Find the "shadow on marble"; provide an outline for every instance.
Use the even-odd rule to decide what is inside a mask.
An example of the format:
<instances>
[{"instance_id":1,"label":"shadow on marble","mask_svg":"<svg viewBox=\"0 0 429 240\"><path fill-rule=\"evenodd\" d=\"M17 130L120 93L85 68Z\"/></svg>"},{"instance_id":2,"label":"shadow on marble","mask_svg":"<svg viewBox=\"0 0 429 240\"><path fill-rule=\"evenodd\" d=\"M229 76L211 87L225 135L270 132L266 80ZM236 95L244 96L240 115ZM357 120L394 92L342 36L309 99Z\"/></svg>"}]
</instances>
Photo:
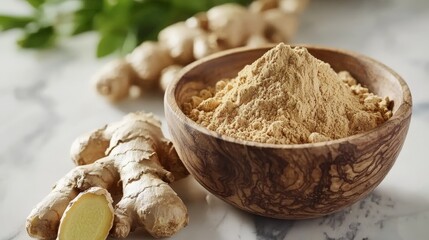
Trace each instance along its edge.
<instances>
[{"instance_id":1,"label":"shadow on marble","mask_svg":"<svg viewBox=\"0 0 429 240\"><path fill-rule=\"evenodd\" d=\"M203 239L207 240L224 239L255 239L262 240L313 239L338 240L401 239L422 239L429 234L427 228L419 226L428 221L422 221L422 219L429 219L429 200L423 196L416 196L404 195L394 189L384 188L377 189L364 199L351 206L346 208L339 212L320 218L305 220L284 220L274 219L253 215L233 207L212 195L199 186L191 176L176 183L173 187L188 206L190 219L189 225L184 229L172 237L172 239ZM131 239L144 238L153 239L142 231L138 230L130 235Z\"/></svg>"},{"instance_id":2,"label":"shadow on marble","mask_svg":"<svg viewBox=\"0 0 429 240\"><path fill-rule=\"evenodd\" d=\"M402 238L401 228L405 225L398 222L403 222L404 218L421 217L425 218L429 216L429 201L422 196L407 196L393 190L385 189L377 189L364 199L340 211L324 217L306 220L279 220L256 216L254 218L258 239L265 240L272 239L276 240L287 239L317 239L336 240L359 239L424 239L424 235L429 234L428 231L412 238ZM389 228L389 231L383 231L383 234L390 233L389 238L385 238L385 235L380 235L383 228ZM404 232L414 232L408 229Z\"/></svg>"},{"instance_id":3,"label":"shadow on marble","mask_svg":"<svg viewBox=\"0 0 429 240\"><path fill-rule=\"evenodd\" d=\"M123 101L113 105L111 105L125 114L136 111L141 111L152 112L159 116L164 116L163 99L164 93L155 89L150 92L143 92L139 98L133 99L127 99Z\"/></svg>"}]
</instances>

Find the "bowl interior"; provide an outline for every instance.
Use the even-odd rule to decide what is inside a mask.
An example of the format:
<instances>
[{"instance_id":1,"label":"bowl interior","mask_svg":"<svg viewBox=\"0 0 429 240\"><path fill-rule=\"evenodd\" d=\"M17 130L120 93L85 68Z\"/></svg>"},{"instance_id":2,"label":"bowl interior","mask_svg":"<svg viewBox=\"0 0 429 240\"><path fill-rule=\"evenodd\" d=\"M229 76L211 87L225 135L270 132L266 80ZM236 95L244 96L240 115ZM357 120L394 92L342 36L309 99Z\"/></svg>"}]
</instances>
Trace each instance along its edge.
<instances>
[{"instance_id":1,"label":"bowl interior","mask_svg":"<svg viewBox=\"0 0 429 240\"><path fill-rule=\"evenodd\" d=\"M346 70L362 84L378 95L383 97L387 96L394 102L393 109L394 115L405 100L411 102L411 97L407 86L403 80L394 72L382 64L372 59L350 52L327 48L307 46L307 48L312 55L321 60L330 64L336 72ZM195 95L200 90L208 86L213 86L219 79L235 77L239 71L256 60L273 46L254 49L237 49L223 52L201 60L190 65L183 71L183 75L179 76L177 84L173 90L175 99L179 108L181 108L183 102L187 101L188 97Z\"/></svg>"}]
</instances>

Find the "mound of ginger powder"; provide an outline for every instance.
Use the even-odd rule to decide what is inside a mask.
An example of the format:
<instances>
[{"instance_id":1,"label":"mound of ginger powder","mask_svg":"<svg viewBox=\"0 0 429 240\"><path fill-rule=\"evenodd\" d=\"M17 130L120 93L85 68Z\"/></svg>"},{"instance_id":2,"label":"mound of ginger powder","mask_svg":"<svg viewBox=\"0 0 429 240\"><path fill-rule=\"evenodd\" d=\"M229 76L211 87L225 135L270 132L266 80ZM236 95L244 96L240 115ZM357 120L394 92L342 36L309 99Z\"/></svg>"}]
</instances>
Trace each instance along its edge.
<instances>
[{"instance_id":1,"label":"mound of ginger powder","mask_svg":"<svg viewBox=\"0 0 429 240\"><path fill-rule=\"evenodd\" d=\"M281 144L297 144L318 142L341 138L367 131L374 128L383 123L393 115L389 108L392 104L388 97L383 98L369 92L367 88L363 87L347 72L336 73L329 65L315 58L303 47L291 47L287 45L280 43L250 65L241 70L235 78L219 80L215 86L204 89L194 96L190 97L182 106L183 112L197 123L220 134L244 140L264 143Z\"/></svg>"}]
</instances>

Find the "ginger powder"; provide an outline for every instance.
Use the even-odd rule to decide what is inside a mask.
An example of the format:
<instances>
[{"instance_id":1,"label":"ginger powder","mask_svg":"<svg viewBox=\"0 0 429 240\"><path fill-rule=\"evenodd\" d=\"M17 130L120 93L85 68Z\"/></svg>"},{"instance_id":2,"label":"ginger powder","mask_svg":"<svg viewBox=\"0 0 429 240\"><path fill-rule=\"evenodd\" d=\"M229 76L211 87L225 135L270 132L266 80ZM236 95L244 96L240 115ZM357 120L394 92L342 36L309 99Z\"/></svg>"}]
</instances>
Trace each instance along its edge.
<instances>
[{"instance_id":1,"label":"ginger powder","mask_svg":"<svg viewBox=\"0 0 429 240\"><path fill-rule=\"evenodd\" d=\"M215 86L201 90L197 96L193 96L181 107L192 120L205 127L218 133L239 139L263 143L284 144L297 144L318 142L341 138L367 131L376 127L391 117L390 101L387 97L383 98L369 92L367 88L363 87L347 72L336 73L329 65L315 58L304 47L291 47L282 43L267 52L260 58L240 71L236 78L219 80Z\"/></svg>"}]
</instances>

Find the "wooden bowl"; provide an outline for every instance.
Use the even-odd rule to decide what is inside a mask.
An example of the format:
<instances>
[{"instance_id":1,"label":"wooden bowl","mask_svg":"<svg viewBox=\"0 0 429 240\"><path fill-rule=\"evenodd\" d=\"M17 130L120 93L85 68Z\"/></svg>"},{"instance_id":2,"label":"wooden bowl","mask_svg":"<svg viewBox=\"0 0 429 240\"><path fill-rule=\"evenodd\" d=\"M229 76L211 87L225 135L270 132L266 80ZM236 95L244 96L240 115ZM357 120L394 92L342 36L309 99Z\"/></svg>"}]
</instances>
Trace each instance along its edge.
<instances>
[{"instance_id":1,"label":"wooden bowl","mask_svg":"<svg viewBox=\"0 0 429 240\"><path fill-rule=\"evenodd\" d=\"M361 83L380 96L389 96L394 103L393 116L383 124L370 131L336 140L311 144L280 145L251 142L220 135L197 124L185 115L180 108L185 98L208 85L212 85L220 79L234 77L244 66L253 62L273 46L255 49L243 48L223 52L195 62L187 67L168 87L164 98L166 120L175 146L186 167L199 183L216 196L237 207L254 214L281 219L302 219L323 216L339 210L354 203L368 195L384 178L393 165L401 149L407 133L411 117L412 101L410 90L404 80L396 73L381 63L364 56L346 51L321 47L307 46L310 53L317 58L330 64L335 71L347 70Z\"/></svg>"}]
</instances>

